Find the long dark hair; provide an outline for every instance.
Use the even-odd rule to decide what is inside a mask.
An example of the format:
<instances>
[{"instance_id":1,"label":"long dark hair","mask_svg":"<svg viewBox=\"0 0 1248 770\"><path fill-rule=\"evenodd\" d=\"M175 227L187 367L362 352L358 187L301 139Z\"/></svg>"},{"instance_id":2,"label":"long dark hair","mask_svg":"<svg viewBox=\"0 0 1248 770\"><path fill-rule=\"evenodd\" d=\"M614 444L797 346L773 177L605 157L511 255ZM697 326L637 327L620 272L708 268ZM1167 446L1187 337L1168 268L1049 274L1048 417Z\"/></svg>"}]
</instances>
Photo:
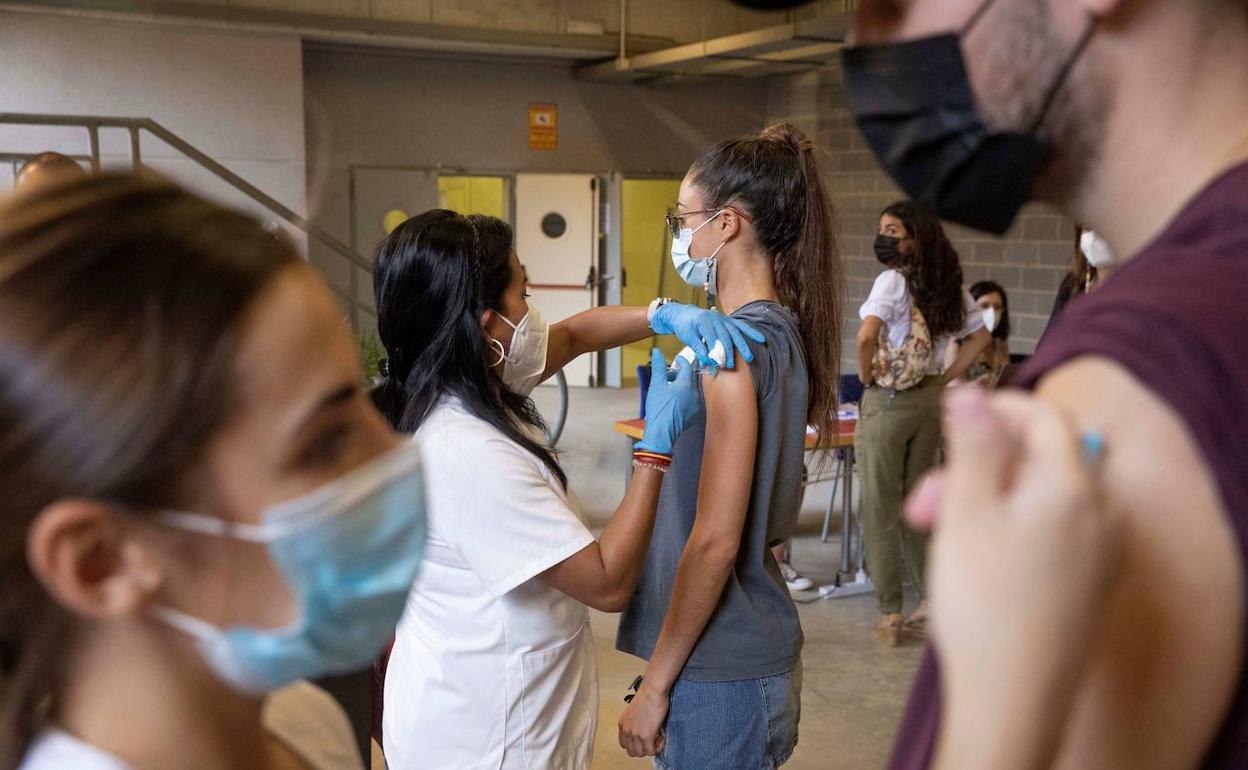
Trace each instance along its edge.
<instances>
[{"instance_id":1,"label":"long dark hair","mask_svg":"<svg viewBox=\"0 0 1248 770\"><path fill-rule=\"evenodd\" d=\"M915 246L906 253L898 269L905 276L907 287L926 323L933 338L958 334L964 326L966 314L962 296L963 273L958 255L936 216L913 201L906 200L891 204L881 212L881 216L890 215L900 219Z\"/></svg>"},{"instance_id":2,"label":"long dark hair","mask_svg":"<svg viewBox=\"0 0 1248 770\"><path fill-rule=\"evenodd\" d=\"M476 215L465 217L449 210L435 209L411 218L400 225L376 248L374 286L380 339L388 354L386 377L372 393L374 404L399 432L412 433L421 426L441 397L456 397L467 411L496 428L542 461L566 488L566 477L552 452L518 427L521 423L545 432L544 423L532 400L507 389L490 364L498 355L487 343L479 320L486 309L498 310L503 293L513 277L510 259L513 241L511 226L496 218Z\"/></svg>"},{"instance_id":3,"label":"long dark hair","mask_svg":"<svg viewBox=\"0 0 1248 770\"><path fill-rule=\"evenodd\" d=\"M792 124L778 124L739 139L722 142L703 154L690 169L692 181L702 191L707 208L717 208L731 204L743 208L751 218L755 235L772 259L773 276L779 299L798 314L809 383L809 421L825 435L834 435L837 426L836 405L841 342L843 277L837 239L837 228L830 196L823 184L814 145Z\"/></svg>"},{"instance_id":4,"label":"long dark hair","mask_svg":"<svg viewBox=\"0 0 1248 770\"><path fill-rule=\"evenodd\" d=\"M256 221L202 200L166 182L105 174L31 191L0 208L0 494L4 497L0 554L0 768L14 768L56 708L54 699L62 684L72 615L49 596L31 571L24 552L28 533L39 512L59 499L76 498L110 501L137 511L185 506L207 443L228 420L236 400L237 352L245 319L256 298L279 272L303 264L287 243L268 235Z\"/></svg>"},{"instance_id":5,"label":"long dark hair","mask_svg":"<svg viewBox=\"0 0 1248 770\"><path fill-rule=\"evenodd\" d=\"M992 333L994 339L1006 341L1010 335L1009 308L1008 294L1000 284L991 280L982 280L970 286L969 291L973 299L977 300L986 294L997 293L1002 297L1002 315Z\"/></svg>"}]
</instances>

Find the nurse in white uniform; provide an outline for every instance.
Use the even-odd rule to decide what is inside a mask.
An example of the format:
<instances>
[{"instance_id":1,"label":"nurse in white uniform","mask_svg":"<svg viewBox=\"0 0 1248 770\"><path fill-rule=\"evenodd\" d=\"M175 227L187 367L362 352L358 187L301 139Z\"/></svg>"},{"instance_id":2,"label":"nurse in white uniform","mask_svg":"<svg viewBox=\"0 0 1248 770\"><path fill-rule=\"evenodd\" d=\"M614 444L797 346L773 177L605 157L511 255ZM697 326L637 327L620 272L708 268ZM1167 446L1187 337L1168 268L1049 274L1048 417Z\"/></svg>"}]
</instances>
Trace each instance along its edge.
<instances>
[{"instance_id":1,"label":"nurse in white uniform","mask_svg":"<svg viewBox=\"0 0 1248 770\"><path fill-rule=\"evenodd\" d=\"M585 768L592 754L598 700L593 645L586 606L620 612L635 588L650 537L660 485L676 435L702 405L696 381L686 361L670 371L656 352L647 408L646 434L634 456L635 470L623 501L598 541L589 531L554 454L542 442L539 417L527 396L534 386L580 353L614 347L658 332L672 331L703 349L749 350L739 335L756 333L715 312L656 300L650 308L596 308L548 328L525 300L523 268L513 250L511 229L500 220L436 210L404 222L377 250L375 281L379 335L389 354L387 379L373 397L399 431L414 432L422 448L429 503L430 534L425 562L399 626L385 681L383 744L390 770L497 768Z\"/></svg>"}]
</instances>

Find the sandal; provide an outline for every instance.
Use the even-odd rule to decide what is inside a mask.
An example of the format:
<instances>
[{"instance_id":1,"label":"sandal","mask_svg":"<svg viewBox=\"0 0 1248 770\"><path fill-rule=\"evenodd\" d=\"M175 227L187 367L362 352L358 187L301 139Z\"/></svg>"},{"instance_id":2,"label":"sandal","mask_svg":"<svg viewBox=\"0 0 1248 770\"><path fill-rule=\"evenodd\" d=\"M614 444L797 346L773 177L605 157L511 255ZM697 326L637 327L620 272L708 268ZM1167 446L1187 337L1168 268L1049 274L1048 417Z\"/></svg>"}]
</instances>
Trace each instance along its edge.
<instances>
[{"instance_id":1,"label":"sandal","mask_svg":"<svg viewBox=\"0 0 1248 770\"><path fill-rule=\"evenodd\" d=\"M901 644L904 621L904 616L899 613L892 613L883 616L873 631L875 637L890 647L897 647Z\"/></svg>"}]
</instances>

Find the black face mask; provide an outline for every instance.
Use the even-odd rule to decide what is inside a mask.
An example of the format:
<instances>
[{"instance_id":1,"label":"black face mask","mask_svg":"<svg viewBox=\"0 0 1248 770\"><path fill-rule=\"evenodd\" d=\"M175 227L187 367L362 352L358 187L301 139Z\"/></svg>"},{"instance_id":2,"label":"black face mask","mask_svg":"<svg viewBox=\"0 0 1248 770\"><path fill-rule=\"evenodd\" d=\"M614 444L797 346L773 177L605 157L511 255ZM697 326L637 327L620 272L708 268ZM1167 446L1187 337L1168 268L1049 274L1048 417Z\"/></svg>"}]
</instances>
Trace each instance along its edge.
<instances>
[{"instance_id":1,"label":"black face mask","mask_svg":"<svg viewBox=\"0 0 1248 770\"><path fill-rule=\"evenodd\" d=\"M892 268L901 263L902 255L899 250L899 245L902 239L882 234L877 234L874 243L874 251L878 261L886 267Z\"/></svg>"},{"instance_id":2,"label":"black face mask","mask_svg":"<svg viewBox=\"0 0 1248 770\"><path fill-rule=\"evenodd\" d=\"M1051 148L1035 135L1057 93L1095 28L1096 20L1092 18L1044 98L1039 114L1026 132L994 132L985 123L977 109L959 43L994 1L985 0L962 31L901 42L848 48L842 50L843 75L848 101L863 135L890 176L910 197L943 218L1000 235L1007 230L1021 207L1030 199L1035 180Z\"/></svg>"}]
</instances>

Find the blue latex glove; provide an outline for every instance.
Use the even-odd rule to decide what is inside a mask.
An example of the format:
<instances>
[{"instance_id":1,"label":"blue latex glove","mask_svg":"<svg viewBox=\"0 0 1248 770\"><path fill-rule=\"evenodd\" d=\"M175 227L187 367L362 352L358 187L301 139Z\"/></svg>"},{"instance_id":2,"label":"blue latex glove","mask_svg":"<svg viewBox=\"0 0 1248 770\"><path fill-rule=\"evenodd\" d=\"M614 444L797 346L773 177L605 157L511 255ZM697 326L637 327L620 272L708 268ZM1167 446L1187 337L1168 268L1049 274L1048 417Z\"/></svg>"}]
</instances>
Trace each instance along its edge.
<instances>
[{"instance_id":1,"label":"blue latex glove","mask_svg":"<svg viewBox=\"0 0 1248 770\"><path fill-rule=\"evenodd\" d=\"M635 448L670 456L677 438L688 424L701 414L704 407L702 395L692 364L681 358L677 358L675 371L669 372L664 356L657 347L652 352L651 379L646 399L646 423L642 440L635 444Z\"/></svg>"},{"instance_id":2,"label":"blue latex glove","mask_svg":"<svg viewBox=\"0 0 1248 770\"><path fill-rule=\"evenodd\" d=\"M700 308L695 306L671 302L660 306L651 318L651 328L658 334L673 334L693 350L701 365L709 367L719 367L719 363L712 360L709 354L715 343L720 342L725 352L724 369L734 368L734 348L740 351L746 363L752 362L753 356L746 341L747 337L760 344L765 344L765 337L749 325L717 311Z\"/></svg>"}]
</instances>

